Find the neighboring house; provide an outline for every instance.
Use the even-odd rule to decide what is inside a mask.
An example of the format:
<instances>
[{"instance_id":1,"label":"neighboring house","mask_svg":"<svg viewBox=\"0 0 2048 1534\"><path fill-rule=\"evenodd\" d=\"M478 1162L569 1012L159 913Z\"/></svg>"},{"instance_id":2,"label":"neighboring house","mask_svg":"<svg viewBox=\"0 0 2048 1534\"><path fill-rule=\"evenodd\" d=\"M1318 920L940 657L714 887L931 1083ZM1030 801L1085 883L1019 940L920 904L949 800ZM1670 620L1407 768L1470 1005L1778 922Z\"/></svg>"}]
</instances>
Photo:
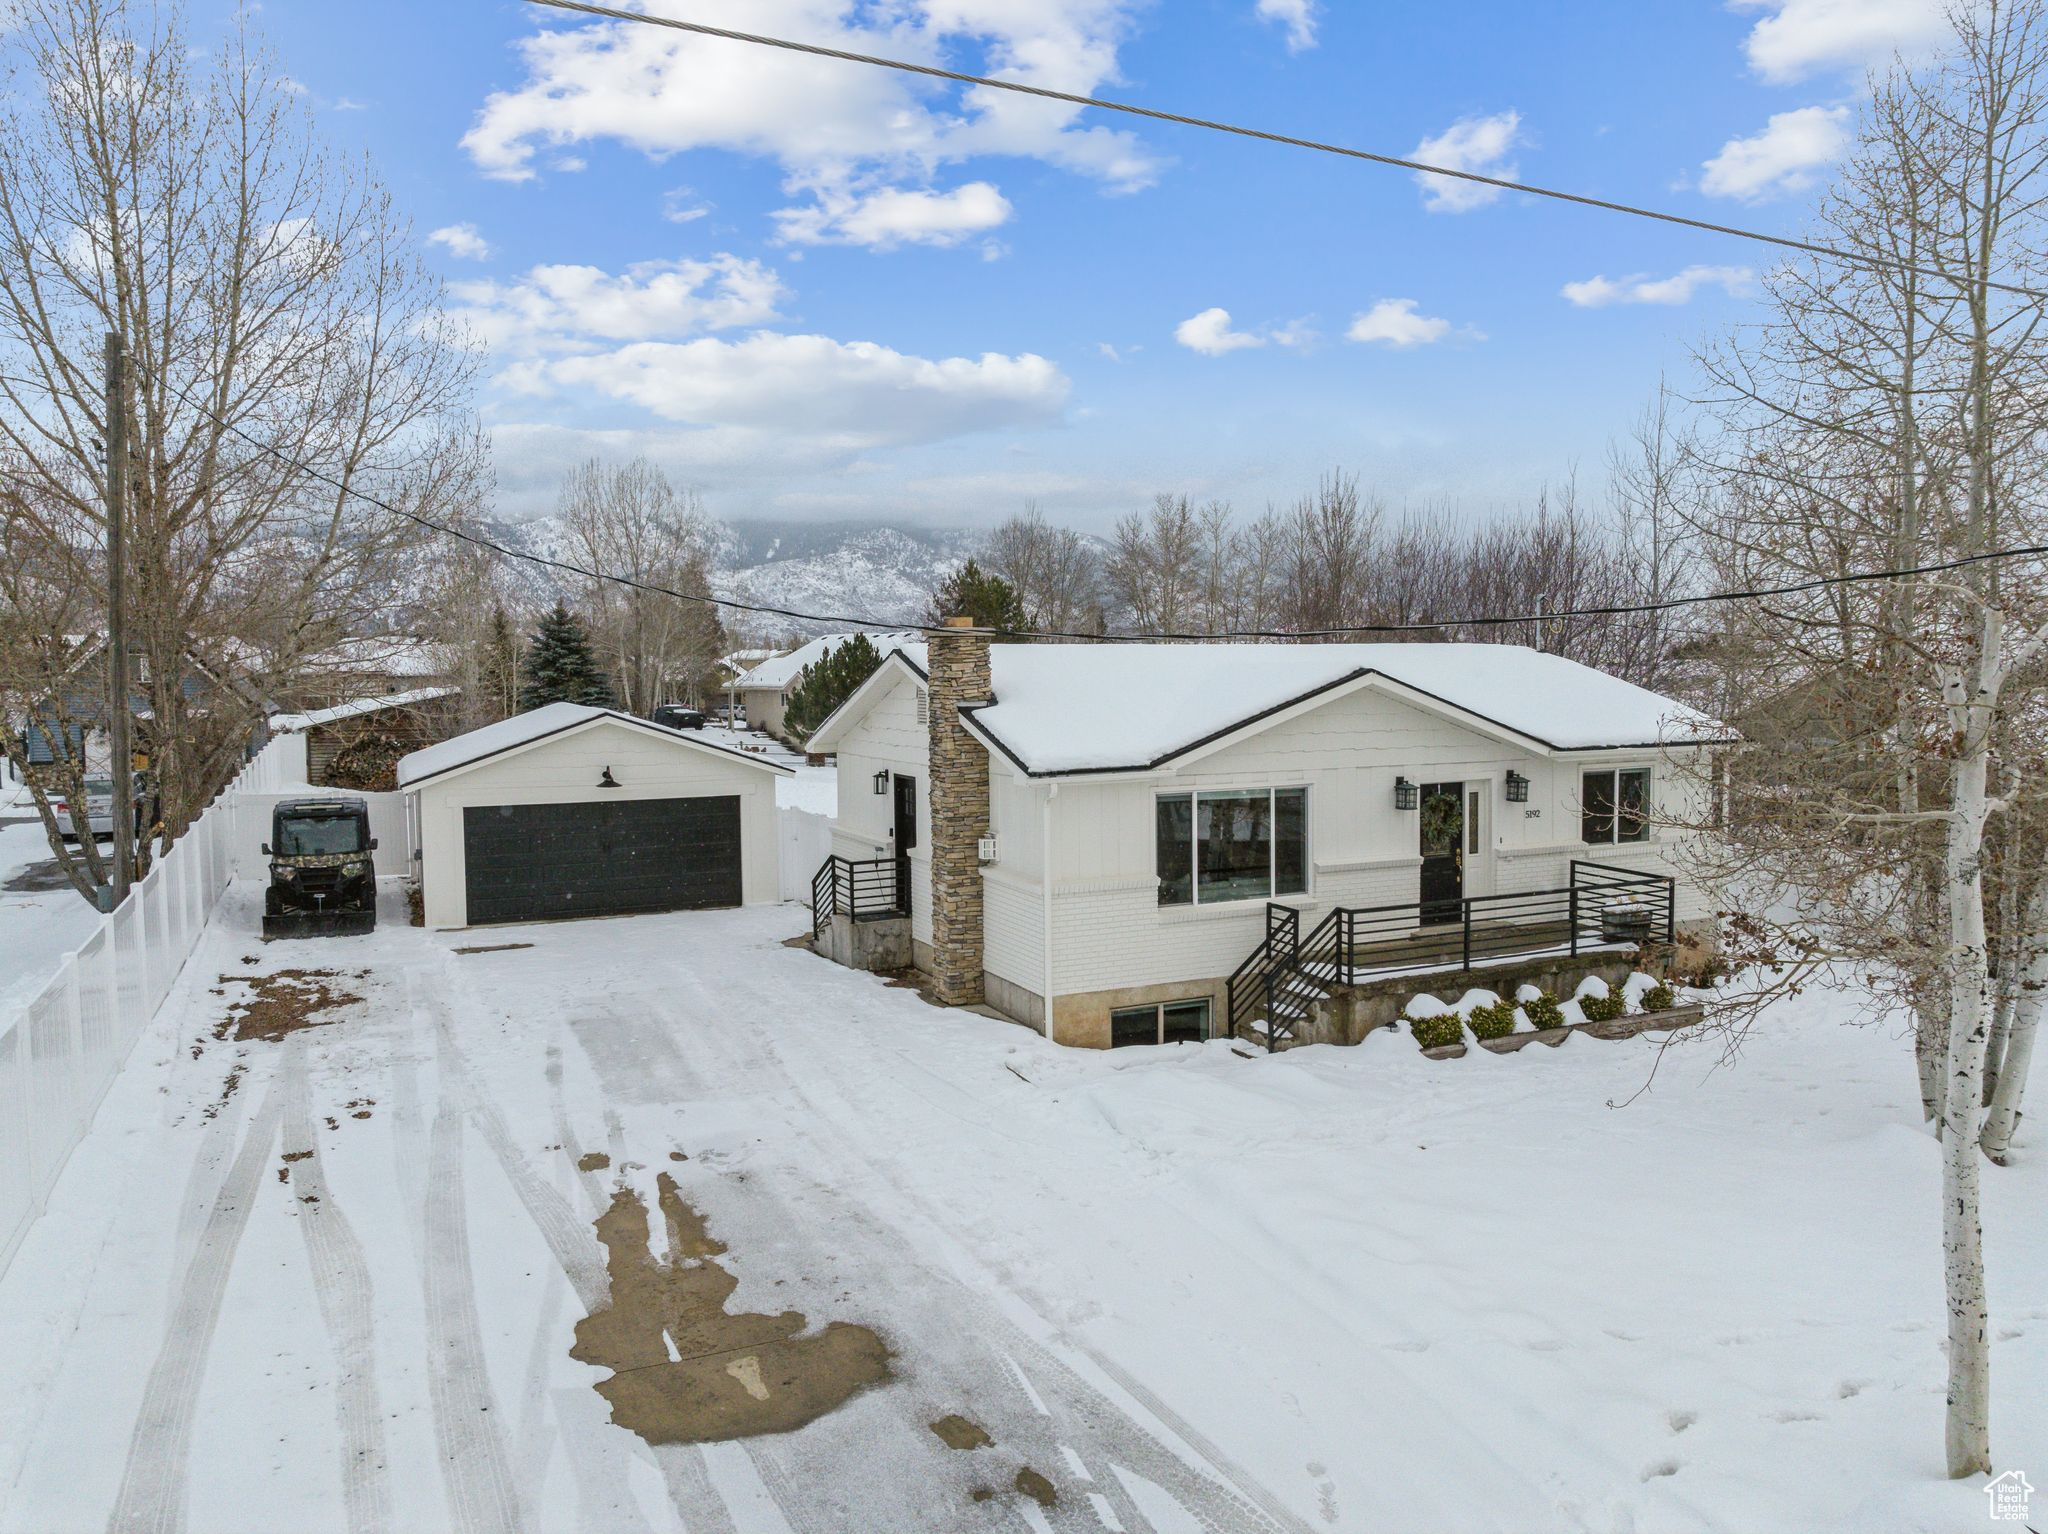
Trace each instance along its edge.
<instances>
[{"instance_id":1,"label":"neighboring house","mask_svg":"<svg viewBox=\"0 0 2048 1534\"><path fill-rule=\"evenodd\" d=\"M1728 732L1678 703L1559 657L1516 646L1411 644L991 645L987 631L949 627L901 648L813 735L811 749L838 754L839 802L832 859L814 887L814 923L828 953L872 968L907 959L929 975L941 1001L987 1004L1061 1042L1095 1046L1225 1034L1266 1016L1270 974L1283 992L1302 981L1313 949L1322 977L1457 971L1528 953L1627 955L1708 915L1699 893L1673 878L1663 819L1690 821L1705 751Z\"/></svg>"},{"instance_id":2,"label":"neighboring house","mask_svg":"<svg viewBox=\"0 0 2048 1534\"><path fill-rule=\"evenodd\" d=\"M349 769L351 752L373 743L387 764L393 749L401 754L447 739L453 724L452 704L461 691L453 686L436 686L377 697L363 698L304 713L271 715L268 724L272 735L302 733L306 736L306 782L316 786L337 786L368 790L389 790L394 784L357 781ZM338 755L342 760L341 775L334 775Z\"/></svg>"},{"instance_id":3,"label":"neighboring house","mask_svg":"<svg viewBox=\"0 0 2048 1534\"><path fill-rule=\"evenodd\" d=\"M730 683L728 690L735 695L746 712L748 726L786 739L785 714L787 703L805 668L820 660L857 636L851 632L822 636L789 653L764 660ZM901 646L921 644L924 635L918 630L867 633L876 650L884 655Z\"/></svg>"},{"instance_id":4,"label":"neighboring house","mask_svg":"<svg viewBox=\"0 0 2048 1534\"><path fill-rule=\"evenodd\" d=\"M414 752L398 762L397 781L406 795L428 926L443 927L770 903L780 899L776 780L794 769L626 714L569 703L554 703Z\"/></svg>"},{"instance_id":5,"label":"neighboring house","mask_svg":"<svg viewBox=\"0 0 2048 1534\"><path fill-rule=\"evenodd\" d=\"M57 765L61 759L79 762L87 775L111 772L110 712L107 701L107 645L104 637L78 636L53 695L16 721L30 772ZM260 711L268 702L255 688L188 652L179 687L188 705L202 714L209 695L231 691ZM147 757L153 716L148 691L148 655L139 651L129 657L134 751L139 760ZM251 753L260 745L260 738L251 738Z\"/></svg>"}]
</instances>

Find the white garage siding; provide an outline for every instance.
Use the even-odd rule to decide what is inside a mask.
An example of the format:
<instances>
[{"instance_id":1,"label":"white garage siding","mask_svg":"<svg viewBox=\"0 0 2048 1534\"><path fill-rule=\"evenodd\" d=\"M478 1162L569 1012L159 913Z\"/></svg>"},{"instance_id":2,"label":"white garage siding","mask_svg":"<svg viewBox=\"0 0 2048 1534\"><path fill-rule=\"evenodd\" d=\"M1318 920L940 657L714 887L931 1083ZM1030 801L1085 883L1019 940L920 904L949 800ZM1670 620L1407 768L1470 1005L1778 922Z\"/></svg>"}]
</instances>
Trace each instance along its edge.
<instances>
[{"instance_id":1,"label":"white garage siding","mask_svg":"<svg viewBox=\"0 0 2048 1534\"><path fill-rule=\"evenodd\" d=\"M741 803L742 891L745 904L773 903L779 899L778 844L774 773L748 761L687 744L621 721L605 720L527 745L426 783L417 789L425 919L431 927L467 926L463 812L468 807L539 804L688 797L739 796ZM620 787L600 790L595 786L607 766Z\"/></svg>"}]
</instances>

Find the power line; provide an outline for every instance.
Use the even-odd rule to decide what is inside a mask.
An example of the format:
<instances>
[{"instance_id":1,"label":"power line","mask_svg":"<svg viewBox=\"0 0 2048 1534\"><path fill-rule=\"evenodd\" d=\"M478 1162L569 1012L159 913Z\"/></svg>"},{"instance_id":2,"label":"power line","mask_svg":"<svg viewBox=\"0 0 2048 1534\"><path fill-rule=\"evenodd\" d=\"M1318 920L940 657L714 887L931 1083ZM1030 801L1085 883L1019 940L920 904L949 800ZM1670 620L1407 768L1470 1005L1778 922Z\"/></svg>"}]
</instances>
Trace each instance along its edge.
<instances>
[{"instance_id":1,"label":"power line","mask_svg":"<svg viewBox=\"0 0 2048 1534\"><path fill-rule=\"evenodd\" d=\"M1114 634L1038 628L999 631L1006 637L1022 639L1061 639L1115 643L1333 640L1362 635L1399 635L1553 623L1574 619L1627 616L1725 602L1761 600L1808 593L1832 587L1914 578L2015 559L2048 556L2048 543L2010 547L1922 565L1820 577L1764 588L1740 588L1646 602L1565 609L1411 622L1363 624L1313 629L1240 629L1209 633L1171 630ZM214 423L293 470L382 511L510 559L685 602L696 602L741 612L864 629L892 629L915 625L865 616L814 613L690 592L513 548L488 537L396 505L347 484L261 440L197 402L173 384L170 391Z\"/></svg>"},{"instance_id":2,"label":"power line","mask_svg":"<svg viewBox=\"0 0 2048 1534\"><path fill-rule=\"evenodd\" d=\"M827 46L620 9L583 0L527 0L532 4L606 19L656 26L725 40L891 70L1149 119L1334 155L1388 167L1439 176L1816 255L1845 265L1907 273L1963 287L1955 277L1937 268L1858 253L1827 244L1689 217L1669 212L1372 151L1125 102ZM2048 300L2048 291L1986 280L1985 288L2037 300Z\"/></svg>"}]
</instances>

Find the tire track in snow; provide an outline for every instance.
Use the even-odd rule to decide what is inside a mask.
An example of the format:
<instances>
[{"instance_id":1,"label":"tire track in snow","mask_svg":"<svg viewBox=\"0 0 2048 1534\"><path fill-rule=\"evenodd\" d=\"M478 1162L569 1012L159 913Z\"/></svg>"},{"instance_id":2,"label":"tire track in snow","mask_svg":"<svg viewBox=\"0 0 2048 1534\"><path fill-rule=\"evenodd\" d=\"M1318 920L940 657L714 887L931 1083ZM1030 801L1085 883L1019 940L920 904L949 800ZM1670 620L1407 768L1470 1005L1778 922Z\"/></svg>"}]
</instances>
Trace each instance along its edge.
<instances>
[{"instance_id":1,"label":"tire track in snow","mask_svg":"<svg viewBox=\"0 0 2048 1534\"><path fill-rule=\"evenodd\" d=\"M432 1130L423 1271L427 1328L429 1391L450 1519L458 1534L517 1534L525 1526L492 1398L475 1302L474 1276L469 1247L463 1173L463 1119L453 1106L445 1102Z\"/></svg>"},{"instance_id":2,"label":"tire track in snow","mask_svg":"<svg viewBox=\"0 0 2048 1534\"><path fill-rule=\"evenodd\" d=\"M344 1511L350 1534L383 1534L393 1524L388 1462L376 1371L373 1286L361 1243L325 1180L309 1103L307 1042L303 1034L293 1034L285 1044L283 1133L288 1151L312 1151L310 1157L291 1163L298 1219L305 1242L316 1300L336 1363L336 1410L340 1439Z\"/></svg>"},{"instance_id":3,"label":"tire track in snow","mask_svg":"<svg viewBox=\"0 0 2048 1534\"><path fill-rule=\"evenodd\" d=\"M108 1525L110 1534L177 1534L185 1528L191 1445L196 1407L233 1262L260 1187L277 1134L280 1115L279 1090L272 1083L215 1195L203 1225L195 1236L166 1319L165 1336L145 1385L117 1498Z\"/></svg>"},{"instance_id":4,"label":"tire track in snow","mask_svg":"<svg viewBox=\"0 0 2048 1534\"><path fill-rule=\"evenodd\" d=\"M1207 1464L1213 1476L1188 1461L973 1288L935 1272L901 1235L904 1220L870 1222L874 1235L897 1249L893 1262L907 1271L922 1271L957 1290L960 1302L983 1318L972 1334L1007 1348L1018 1371L1054 1413L1056 1424L1064 1416L1095 1470L1104 1458L1120 1463L1168 1493L1204 1527L1218 1534L1248 1530L1312 1534L1312 1528L1206 1439L1188 1430L1179 1416L1152 1410L1165 1405L1149 1392L1131 1398ZM685 1016L663 1011L671 1038L689 1037L693 1048L705 1054L738 1053L737 1069L773 1075L815 1111L790 1130L818 1147L816 1158L794 1157L797 1164L829 1165L859 1162L889 1199L897 1199L972 1272L986 1266L949 1233L925 1200L875 1160L848 1125L858 1120L841 1089L852 1084L830 1078L816 1086L796 1081L771 1039L759 1036L732 1052L728 1036L718 1029L691 1029ZM996 1281L991 1287L1005 1293L1051 1336L1059 1331L1010 1285ZM1130 1501L1115 1496L1116 1479L1097 1470L1093 1478L1121 1513ZM679 971L680 981L696 992L701 1009L712 1005L697 977ZM848 1195L812 1184L814 1195L843 1206ZM898 1150L910 1150L906 1137L893 1142ZM834 1143L826 1146L817 1131L827 1132ZM1142 1518L1126 1527L1144 1528Z\"/></svg>"}]
</instances>

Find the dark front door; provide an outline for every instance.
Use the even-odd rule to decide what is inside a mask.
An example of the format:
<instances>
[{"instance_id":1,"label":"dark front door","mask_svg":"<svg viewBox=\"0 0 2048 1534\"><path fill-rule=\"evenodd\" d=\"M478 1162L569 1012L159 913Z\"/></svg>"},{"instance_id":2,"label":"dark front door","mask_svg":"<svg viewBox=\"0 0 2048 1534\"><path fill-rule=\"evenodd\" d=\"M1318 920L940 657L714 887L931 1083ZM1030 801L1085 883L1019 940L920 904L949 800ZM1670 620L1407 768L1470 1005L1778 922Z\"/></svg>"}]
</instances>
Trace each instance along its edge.
<instances>
[{"instance_id":1,"label":"dark front door","mask_svg":"<svg viewBox=\"0 0 2048 1534\"><path fill-rule=\"evenodd\" d=\"M478 924L731 906L742 904L741 812L738 795L642 800L604 800L557 804L465 807L464 815L467 920Z\"/></svg>"},{"instance_id":2,"label":"dark front door","mask_svg":"<svg viewBox=\"0 0 2048 1534\"><path fill-rule=\"evenodd\" d=\"M1422 920L1425 924L1460 921L1463 891L1464 799L1462 782L1423 784L1420 790L1420 831Z\"/></svg>"},{"instance_id":3,"label":"dark front door","mask_svg":"<svg viewBox=\"0 0 2048 1534\"><path fill-rule=\"evenodd\" d=\"M908 854L918 845L917 822L917 781L914 777L898 774L894 778L893 848L897 861L897 910L907 914L910 909L910 884Z\"/></svg>"}]
</instances>

